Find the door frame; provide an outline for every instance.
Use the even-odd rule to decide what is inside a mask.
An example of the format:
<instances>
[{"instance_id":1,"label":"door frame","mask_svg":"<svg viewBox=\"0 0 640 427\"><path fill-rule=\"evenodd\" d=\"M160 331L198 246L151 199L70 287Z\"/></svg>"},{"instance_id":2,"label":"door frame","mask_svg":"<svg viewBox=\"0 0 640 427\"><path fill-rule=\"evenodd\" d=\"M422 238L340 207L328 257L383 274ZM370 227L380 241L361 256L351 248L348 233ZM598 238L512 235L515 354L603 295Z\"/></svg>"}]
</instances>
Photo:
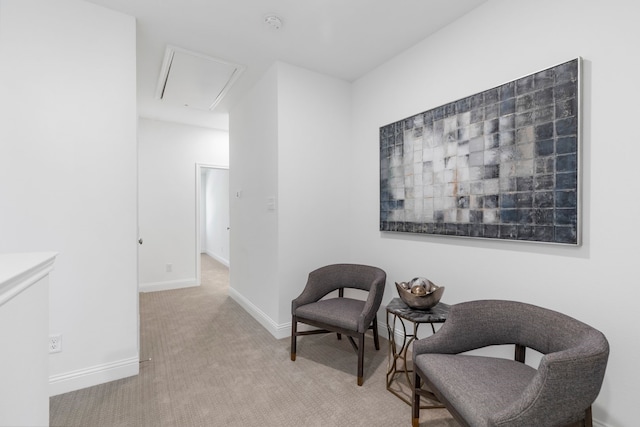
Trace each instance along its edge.
<instances>
[{"instance_id":1,"label":"door frame","mask_svg":"<svg viewBox=\"0 0 640 427\"><path fill-rule=\"evenodd\" d=\"M229 170L229 166L201 163L196 163L195 173L196 175L196 210L196 219L195 223L196 243L195 247L196 255L195 257L196 261L196 278L197 286L201 286L201 263L200 259L201 251L201 202L202 180L202 175L203 169L212 169Z\"/></svg>"}]
</instances>

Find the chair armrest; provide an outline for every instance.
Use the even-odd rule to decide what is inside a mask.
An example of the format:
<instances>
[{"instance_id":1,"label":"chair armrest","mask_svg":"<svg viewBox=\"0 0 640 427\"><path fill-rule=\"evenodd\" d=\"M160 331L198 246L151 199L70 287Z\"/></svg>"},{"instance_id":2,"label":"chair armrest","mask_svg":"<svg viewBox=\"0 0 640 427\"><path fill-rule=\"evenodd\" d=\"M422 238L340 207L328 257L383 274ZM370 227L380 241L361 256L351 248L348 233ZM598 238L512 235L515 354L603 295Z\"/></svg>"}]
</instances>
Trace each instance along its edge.
<instances>
[{"instance_id":1,"label":"chair armrest","mask_svg":"<svg viewBox=\"0 0 640 427\"><path fill-rule=\"evenodd\" d=\"M292 301L292 315L295 315L295 312L298 307L318 301L331 292L341 287L339 279L335 279L339 276L340 270L338 265L330 265L315 270L309 273L306 285L301 294Z\"/></svg>"},{"instance_id":2,"label":"chair armrest","mask_svg":"<svg viewBox=\"0 0 640 427\"><path fill-rule=\"evenodd\" d=\"M309 276L308 282L300 295L292 301L291 315L294 315L297 308L304 305L315 302L321 299L325 294L319 292L320 288L313 286L313 280L311 276Z\"/></svg>"},{"instance_id":3,"label":"chair armrest","mask_svg":"<svg viewBox=\"0 0 640 427\"><path fill-rule=\"evenodd\" d=\"M491 308L497 301L487 300L481 300L456 304L451 307L445 323L434 335L414 341L413 349L414 359L417 354L428 353L456 354L492 345L507 344L515 343L510 338L509 328L513 320L518 314L517 310L503 310L499 313ZM499 303L504 305L504 301Z\"/></svg>"},{"instance_id":4,"label":"chair armrest","mask_svg":"<svg viewBox=\"0 0 640 427\"><path fill-rule=\"evenodd\" d=\"M386 283L386 274L382 273L375 280L370 289L362 312L358 320L358 332L365 332L368 328L380 307L384 292L384 288Z\"/></svg>"},{"instance_id":5,"label":"chair armrest","mask_svg":"<svg viewBox=\"0 0 640 427\"><path fill-rule=\"evenodd\" d=\"M583 344L567 350L547 354L542 358L535 377L519 398L508 407L495 413L493 420L495 426L528 425L564 425L580 419L598 396L603 381L609 354L609 346L605 337L596 329L582 336Z\"/></svg>"}]
</instances>

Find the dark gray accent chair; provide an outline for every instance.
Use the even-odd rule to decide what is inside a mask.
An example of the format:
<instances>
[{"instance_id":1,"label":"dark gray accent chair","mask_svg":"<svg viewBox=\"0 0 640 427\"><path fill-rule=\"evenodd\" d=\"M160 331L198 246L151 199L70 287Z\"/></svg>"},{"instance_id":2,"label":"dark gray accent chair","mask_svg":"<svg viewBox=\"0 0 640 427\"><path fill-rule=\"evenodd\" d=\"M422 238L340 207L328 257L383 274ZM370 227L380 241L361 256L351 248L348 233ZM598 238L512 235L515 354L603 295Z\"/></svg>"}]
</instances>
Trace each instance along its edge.
<instances>
[{"instance_id":1,"label":"dark gray accent chair","mask_svg":"<svg viewBox=\"0 0 640 427\"><path fill-rule=\"evenodd\" d=\"M354 264L335 264L320 268L310 273L304 290L292 303L291 361L296 361L296 342L298 336L322 333L336 332L339 340L344 333L358 354L358 361L357 382L359 386L363 383L364 349L364 337L368 329L373 329L373 337L376 350L379 350L379 342L377 322L377 312L380 306L386 281L386 272L376 267ZM344 288L352 288L368 291L367 300L362 300L344 297ZM308 331L297 331L298 322L320 328ZM335 290L339 291L337 297L323 298ZM359 341L356 345L354 338Z\"/></svg>"},{"instance_id":2,"label":"dark gray accent chair","mask_svg":"<svg viewBox=\"0 0 640 427\"><path fill-rule=\"evenodd\" d=\"M477 427L492 426L525 426L536 427L573 425L592 426L591 407L601 389L609 353L609 344L601 332L575 319L560 313L532 305L513 301L483 300L452 305L447 320L435 335L413 342L414 381L412 411L412 426L419 426L420 396L434 397L441 402L461 425ZM464 354L460 353L493 345L515 344L515 360ZM527 346L543 354L537 369L524 364ZM421 389L422 380L432 393Z\"/></svg>"}]
</instances>

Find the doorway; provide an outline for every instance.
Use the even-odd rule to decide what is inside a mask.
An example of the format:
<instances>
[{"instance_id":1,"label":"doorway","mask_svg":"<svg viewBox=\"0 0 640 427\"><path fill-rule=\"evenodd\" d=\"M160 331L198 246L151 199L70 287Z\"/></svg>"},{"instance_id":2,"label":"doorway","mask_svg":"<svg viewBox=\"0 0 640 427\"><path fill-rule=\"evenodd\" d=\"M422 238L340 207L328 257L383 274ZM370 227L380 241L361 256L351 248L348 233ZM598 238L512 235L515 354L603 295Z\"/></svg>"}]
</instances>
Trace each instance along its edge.
<instances>
[{"instance_id":1,"label":"doorway","mask_svg":"<svg viewBox=\"0 0 640 427\"><path fill-rule=\"evenodd\" d=\"M224 265L230 267L229 248L230 233L229 204L229 167L203 164L197 164L196 171L197 192L196 197L196 253L197 267L196 271L198 284L201 284L201 271L200 254L205 253Z\"/></svg>"}]
</instances>

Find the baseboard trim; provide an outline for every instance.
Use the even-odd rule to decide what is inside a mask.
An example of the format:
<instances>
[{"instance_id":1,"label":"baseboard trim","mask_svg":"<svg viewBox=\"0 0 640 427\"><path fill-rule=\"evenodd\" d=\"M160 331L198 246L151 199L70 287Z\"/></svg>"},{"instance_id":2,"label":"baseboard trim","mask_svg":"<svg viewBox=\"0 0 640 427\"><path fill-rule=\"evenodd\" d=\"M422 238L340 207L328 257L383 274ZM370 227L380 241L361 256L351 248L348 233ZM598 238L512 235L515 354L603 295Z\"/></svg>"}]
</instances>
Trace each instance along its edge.
<instances>
[{"instance_id":1,"label":"baseboard trim","mask_svg":"<svg viewBox=\"0 0 640 427\"><path fill-rule=\"evenodd\" d=\"M207 250L205 250L205 253L209 256L227 267L230 267L230 263L229 260L222 257L214 253Z\"/></svg>"},{"instance_id":2,"label":"baseboard trim","mask_svg":"<svg viewBox=\"0 0 640 427\"><path fill-rule=\"evenodd\" d=\"M53 375L49 377L49 395L53 396L97 385L128 377L138 375L139 371L139 357L135 356L130 358L65 373L61 374Z\"/></svg>"},{"instance_id":3,"label":"baseboard trim","mask_svg":"<svg viewBox=\"0 0 640 427\"><path fill-rule=\"evenodd\" d=\"M235 301L277 339L280 339L289 336L290 330L290 321L288 328L286 324L280 325L274 321L265 313L233 288L229 288L229 296Z\"/></svg>"},{"instance_id":4,"label":"baseboard trim","mask_svg":"<svg viewBox=\"0 0 640 427\"><path fill-rule=\"evenodd\" d=\"M139 284L139 292L154 292L159 291L179 289L200 286L196 278L190 278L192 279L182 280L166 281L162 282L142 283Z\"/></svg>"},{"instance_id":5,"label":"baseboard trim","mask_svg":"<svg viewBox=\"0 0 640 427\"><path fill-rule=\"evenodd\" d=\"M592 422L594 427L611 427L611 426L595 419L593 419Z\"/></svg>"}]
</instances>

